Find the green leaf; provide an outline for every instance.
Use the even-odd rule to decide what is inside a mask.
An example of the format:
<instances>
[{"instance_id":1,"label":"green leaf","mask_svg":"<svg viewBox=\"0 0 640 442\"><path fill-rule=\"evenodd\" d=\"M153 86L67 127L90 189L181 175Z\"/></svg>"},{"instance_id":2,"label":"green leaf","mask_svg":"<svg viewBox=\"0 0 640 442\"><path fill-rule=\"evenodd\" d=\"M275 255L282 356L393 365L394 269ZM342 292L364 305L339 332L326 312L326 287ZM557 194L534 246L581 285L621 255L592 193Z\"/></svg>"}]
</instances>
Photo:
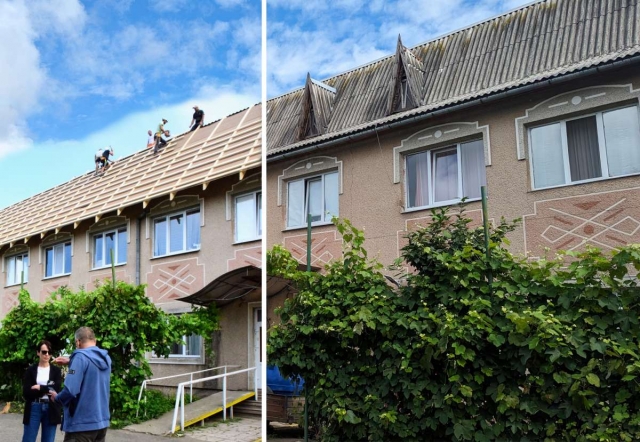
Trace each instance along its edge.
<instances>
[{"instance_id":1,"label":"green leaf","mask_svg":"<svg viewBox=\"0 0 640 442\"><path fill-rule=\"evenodd\" d=\"M589 383L589 384L593 385L597 387L600 387L600 381L599 377L595 374L594 373L590 373L586 375L586 378Z\"/></svg>"}]
</instances>

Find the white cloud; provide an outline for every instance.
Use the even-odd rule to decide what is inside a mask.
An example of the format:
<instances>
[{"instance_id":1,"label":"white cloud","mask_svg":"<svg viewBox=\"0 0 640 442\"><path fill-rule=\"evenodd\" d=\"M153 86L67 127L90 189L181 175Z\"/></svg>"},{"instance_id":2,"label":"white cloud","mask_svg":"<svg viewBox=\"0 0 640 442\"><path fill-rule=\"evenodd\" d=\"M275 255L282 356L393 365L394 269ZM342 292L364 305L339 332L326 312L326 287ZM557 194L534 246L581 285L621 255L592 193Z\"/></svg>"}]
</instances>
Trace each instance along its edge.
<instances>
[{"instance_id":1,"label":"white cloud","mask_svg":"<svg viewBox=\"0 0 640 442\"><path fill-rule=\"evenodd\" d=\"M0 21L0 66L11 67L0 69L0 158L12 152L28 147L30 140L25 133L26 125L25 119L37 106L38 99L47 79L47 73L40 65L40 57L34 43L36 34L29 19L29 13L23 2L0 2L0 17L6 18Z\"/></svg>"},{"instance_id":2,"label":"white cloud","mask_svg":"<svg viewBox=\"0 0 640 442\"><path fill-rule=\"evenodd\" d=\"M273 96L303 85L307 72L319 80L373 61L384 56L393 54L398 34L402 35L403 44L410 47L491 17L526 3L531 0L440 0L418 1L413 0L381 1L342 0L331 3L325 1L291 0L269 0L270 7L267 54L268 58L268 96Z\"/></svg>"},{"instance_id":3,"label":"white cloud","mask_svg":"<svg viewBox=\"0 0 640 442\"><path fill-rule=\"evenodd\" d=\"M150 0L150 7L155 10L159 12L173 12L178 11L188 4L190 0Z\"/></svg>"}]
</instances>

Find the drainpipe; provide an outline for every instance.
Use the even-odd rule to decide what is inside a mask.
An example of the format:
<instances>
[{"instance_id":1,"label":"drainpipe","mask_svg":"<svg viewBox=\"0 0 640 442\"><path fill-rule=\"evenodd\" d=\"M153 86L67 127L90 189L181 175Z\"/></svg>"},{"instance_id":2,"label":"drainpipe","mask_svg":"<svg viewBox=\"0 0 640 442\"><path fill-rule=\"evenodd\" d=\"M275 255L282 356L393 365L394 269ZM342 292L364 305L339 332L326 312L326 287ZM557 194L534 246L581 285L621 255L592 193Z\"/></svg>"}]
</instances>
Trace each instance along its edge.
<instances>
[{"instance_id":1,"label":"drainpipe","mask_svg":"<svg viewBox=\"0 0 640 442\"><path fill-rule=\"evenodd\" d=\"M148 210L144 210L137 218L136 223L136 242L135 246L136 250L136 256L135 279L135 284L140 286L141 280L140 270L141 268L141 230L142 220L145 219L148 213Z\"/></svg>"},{"instance_id":2,"label":"drainpipe","mask_svg":"<svg viewBox=\"0 0 640 442\"><path fill-rule=\"evenodd\" d=\"M473 99L469 101L449 106L419 115L415 115L401 120L381 124L370 122L371 126L349 135L342 136L336 135L337 138L309 146L270 156L267 152L267 163L286 159L346 142L354 142L367 137L377 131L398 128L440 116L467 109L478 105L491 103L495 101L534 91L549 86L574 81L598 73L605 73L612 70L633 65L640 62L640 55L635 55L627 59L615 61L549 79L500 92L484 97Z\"/></svg>"}]
</instances>

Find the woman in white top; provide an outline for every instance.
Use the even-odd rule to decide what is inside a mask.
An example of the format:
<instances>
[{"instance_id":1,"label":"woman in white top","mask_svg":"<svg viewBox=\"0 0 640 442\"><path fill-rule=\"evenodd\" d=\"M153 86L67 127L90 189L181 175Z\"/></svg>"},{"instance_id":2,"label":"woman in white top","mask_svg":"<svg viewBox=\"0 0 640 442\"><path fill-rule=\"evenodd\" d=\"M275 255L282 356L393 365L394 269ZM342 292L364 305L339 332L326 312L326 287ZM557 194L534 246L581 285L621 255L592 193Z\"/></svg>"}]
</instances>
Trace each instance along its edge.
<instances>
[{"instance_id":1,"label":"woman in white top","mask_svg":"<svg viewBox=\"0 0 640 442\"><path fill-rule=\"evenodd\" d=\"M23 396L25 400L25 407L23 419L24 429L22 442L35 442L40 427L42 428L41 437L41 442L54 442L57 425L61 423L61 407L54 402L49 402L49 390L61 391L62 378L60 368L50 364L52 347L50 341L41 341L37 347L38 363L32 365L26 370L23 382Z\"/></svg>"}]
</instances>

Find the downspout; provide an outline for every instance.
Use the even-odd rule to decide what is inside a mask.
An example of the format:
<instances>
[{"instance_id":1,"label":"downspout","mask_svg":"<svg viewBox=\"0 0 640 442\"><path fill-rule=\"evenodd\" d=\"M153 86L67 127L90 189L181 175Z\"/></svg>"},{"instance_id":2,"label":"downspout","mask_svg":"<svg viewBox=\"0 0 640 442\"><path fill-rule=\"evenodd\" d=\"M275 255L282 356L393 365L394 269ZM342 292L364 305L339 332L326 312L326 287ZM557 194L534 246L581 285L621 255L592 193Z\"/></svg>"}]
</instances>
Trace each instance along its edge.
<instances>
[{"instance_id":1,"label":"downspout","mask_svg":"<svg viewBox=\"0 0 640 442\"><path fill-rule=\"evenodd\" d=\"M544 87L576 80L597 73L604 73L611 70L628 66L640 62L640 54L627 59L616 61L542 81L493 94L486 97L481 97L462 103L446 107L400 120L381 124L370 122L373 126L356 133L344 136L337 135L337 138L309 146L271 156L267 152L267 163L286 159L306 153L351 141L352 142L365 138L377 131L402 127L416 122L420 122L435 117L452 113L482 104L487 104L499 100L537 90Z\"/></svg>"},{"instance_id":2,"label":"downspout","mask_svg":"<svg viewBox=\"0 0 640 442\"><path fill-rule=\"evenodd\" d=\"M142 220L145 219L148 213L148 210L143 210L141 214L137 217L136 224L136 256L135 279L135 284L140 286L141 280L141 230Z\"/></svg>"}]
</instances>

